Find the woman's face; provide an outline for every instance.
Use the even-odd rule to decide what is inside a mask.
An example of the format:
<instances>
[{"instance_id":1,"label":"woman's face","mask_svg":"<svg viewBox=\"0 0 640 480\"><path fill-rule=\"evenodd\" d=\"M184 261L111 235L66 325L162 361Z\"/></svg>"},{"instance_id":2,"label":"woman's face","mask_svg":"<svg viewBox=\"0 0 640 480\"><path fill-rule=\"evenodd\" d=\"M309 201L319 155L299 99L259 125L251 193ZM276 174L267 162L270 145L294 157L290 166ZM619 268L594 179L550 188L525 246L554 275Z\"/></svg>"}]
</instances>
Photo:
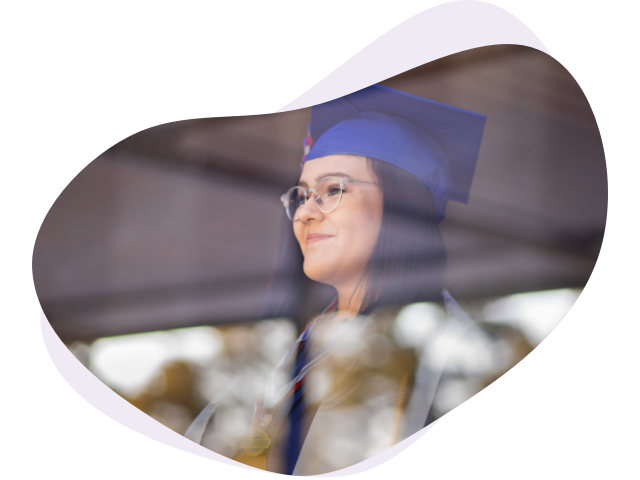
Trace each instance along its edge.
<instances>
[{"instance_id":1,"label":"woman's face","mask_svg":"<svg viewBox=\"0 0 640 480\"><path fill-rule=\"evenodd\" d=\"M335 210L325 213L318 209L314 199L310 199L298 208L293 225L295 235L300 245L304 258L304 273L313 280L333 286L339 290L343 288L355 288L374 249L380 230L382 221L383 203L381 191L377 185L348 182L345 187L340 203ZM365 157L346 155L333 155L306 161L298 184L306 188L314 188L318 180L328 176L345 177L366 182L378 182L370 170Z\"/></svg>"}]
</instances>

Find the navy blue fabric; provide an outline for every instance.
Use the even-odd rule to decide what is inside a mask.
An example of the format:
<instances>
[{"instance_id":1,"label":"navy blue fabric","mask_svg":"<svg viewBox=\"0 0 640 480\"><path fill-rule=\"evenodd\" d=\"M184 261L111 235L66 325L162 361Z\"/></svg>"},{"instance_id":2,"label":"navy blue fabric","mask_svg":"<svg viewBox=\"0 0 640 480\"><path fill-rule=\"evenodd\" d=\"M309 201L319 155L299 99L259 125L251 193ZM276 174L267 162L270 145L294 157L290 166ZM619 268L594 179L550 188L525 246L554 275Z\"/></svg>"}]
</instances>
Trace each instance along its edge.
<instances>
[{"instance_id":1,"label":"navy blue fabric","mask_svg":"<svg viewBox=\"0 0 640 480\"><path fill-rule=\"evenodd\" d=\"M330 155L343 154L364 156L384 161L399 167L417 176L431 190L437 215L442 220L449 199L467 203L486 121L485 116L378 85L373 86L312 108L310 129L313 145L303 162Z\"/></svg>"},{"instance_id":2,"label":"navy blue fabric","mask_svg":"<svg viewBox=\"0 0 640 480\"><path fill-rule=\"evenodd\" d=\"M292 475L299 457L302 446L304 440L302 430L303 415L306 408L304 398L302 384L294 393L289 416L289 435L287 439L286 458L286 474ZM297 376L305 365L305 360L308 348L308 341L305 341L302 346L296 357L296 364L293 377Z\"/></svg>"}]
</instances>

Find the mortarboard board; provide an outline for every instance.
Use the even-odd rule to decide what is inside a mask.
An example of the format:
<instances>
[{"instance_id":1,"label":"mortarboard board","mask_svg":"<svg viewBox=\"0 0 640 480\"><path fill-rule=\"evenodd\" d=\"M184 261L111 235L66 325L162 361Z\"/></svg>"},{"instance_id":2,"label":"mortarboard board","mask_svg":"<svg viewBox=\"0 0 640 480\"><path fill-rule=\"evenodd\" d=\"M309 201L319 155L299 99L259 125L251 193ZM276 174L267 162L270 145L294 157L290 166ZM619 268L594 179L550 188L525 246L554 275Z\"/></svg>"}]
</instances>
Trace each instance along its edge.
<instances>
[{"instance_id":1,"label":"mortarboard board","mask_svg":"<svg viewBox=\"0 0 640 480\"><path fill-rule=\"evenodd\" d=\"M310 128L310 137L304 141L311 148L305 156L303 162L330 155L345 154L364 156L387 162L416 175L431 190L438 219L442 219L449 199L467 203L481 143L486 117L482 115L379 85L374 85L343 97L312 107Z\"/></svg>"}]
</instances>

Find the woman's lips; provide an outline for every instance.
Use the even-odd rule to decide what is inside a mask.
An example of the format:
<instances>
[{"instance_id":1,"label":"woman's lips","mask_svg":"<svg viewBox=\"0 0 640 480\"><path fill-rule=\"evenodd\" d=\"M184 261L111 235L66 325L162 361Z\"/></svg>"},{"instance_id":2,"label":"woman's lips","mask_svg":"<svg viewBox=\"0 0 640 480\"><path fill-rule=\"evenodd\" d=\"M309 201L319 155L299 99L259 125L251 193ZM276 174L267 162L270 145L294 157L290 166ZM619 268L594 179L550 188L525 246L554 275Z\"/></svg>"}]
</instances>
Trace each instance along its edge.
<instances>
[{"instance_id":1,"label":"woman's lips","mask_svg":"<svg viewBox=\"0 0 640 480\"><path fill-rule=\"evenodd\" d=\"M333 237L333 235L321 234L311 234L307 236L307 244L319 241Z\"/></svg>"}]
</instances>

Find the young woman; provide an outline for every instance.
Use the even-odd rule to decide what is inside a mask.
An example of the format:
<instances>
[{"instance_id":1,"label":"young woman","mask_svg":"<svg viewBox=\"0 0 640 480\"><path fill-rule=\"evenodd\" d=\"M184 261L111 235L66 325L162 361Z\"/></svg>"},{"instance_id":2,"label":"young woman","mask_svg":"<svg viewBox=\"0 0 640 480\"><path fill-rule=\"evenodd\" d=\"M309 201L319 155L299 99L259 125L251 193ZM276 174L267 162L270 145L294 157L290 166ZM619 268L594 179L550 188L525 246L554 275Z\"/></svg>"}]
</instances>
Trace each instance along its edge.
<instances>
[{"instance_id":1,"label":"young woman","mask_svg":"<svg viewBox=\"0 0 640 480\"><path fill-rule=\"evenodd\" d=\"M322 315L308 326L267 381L264 396L257 401L252 433L243 440L236 461L280 473L302 475L323 473L352 465L413 434L429 422L429 411L439 376L393 333L393 315L401 305L441 300L453 301L443 289L445 250L439 227L448 199L467 201L486 117L377 85L313 108L299 182L281 197L291 227L284 240L279 270L271 288L297 290L304 277L334 287L337 297ZM284 315L287 306L272 300L265 313L266 319Z\"/></svg>"}]
</instances>

